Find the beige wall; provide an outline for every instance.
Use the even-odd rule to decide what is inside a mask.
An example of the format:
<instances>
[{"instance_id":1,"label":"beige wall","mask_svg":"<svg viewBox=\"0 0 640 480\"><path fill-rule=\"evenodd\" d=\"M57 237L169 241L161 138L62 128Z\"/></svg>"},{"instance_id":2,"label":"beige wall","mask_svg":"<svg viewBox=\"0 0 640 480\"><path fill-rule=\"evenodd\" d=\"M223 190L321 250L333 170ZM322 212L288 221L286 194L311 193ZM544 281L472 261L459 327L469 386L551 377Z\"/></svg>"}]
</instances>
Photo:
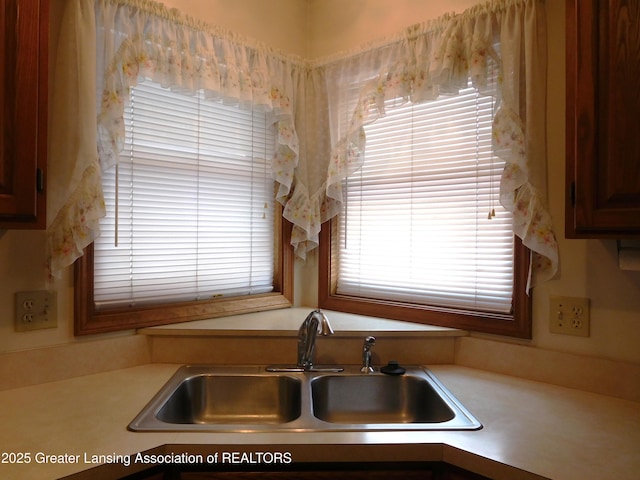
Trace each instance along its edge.
<instances>
[{"instance_id":1,"label":"beige wall","mask_svg":"<svg viewBox=\"0 0 640 480\"><path fill-rule=\"evenodd\" d=\"M333 53L351 49L360 45L396 34L404 27L439 17L446 13L455 12L459 13L476 4L481 3L479 0L318 0L309 0L309 16L312 20L309 25L309 44L308 57L312 59L324 57Z\"/></svg>"},{"instance_id":2,"label":"beige wall","mask_svg":"<svg viewBox=\"0 0 640 480\"><path fill-rule=\"evenodd\" d=\"M188 14L214 25L218 25L267 44L282 51L311 59L350 49L362 44L398 33L403 28L422 21L435 18L449 12L461 12L481 0L271 0L161 0L168 8L175 7Z\"/></svg>"},{"instance_id":3,"label":"beige wall","mask_svg":"<svg viewBox=\"0 0 640 480\"><path fill-rule=\"evenodd\" d=\"M556 350L568 351L609 358L640 362L640 272L619 270L615 240L564 240L564 190L565 146L564 139L565 121L564 102L565 98L564 69L564 0L548 0L549 65L547 110L548 128L549 200L551 212L554 220L560 248L561 270L558 278L536 289L534 296L534 345ZM549 333L548 325L549 295L562 295L586 297L591 298L591 336L587 338L573 338Z\"/></svg>"},{"instance_id":4,"label":"beige wall","mask_svg":"<svg viewBox=\"0 0 640 480\"><path fill-rule=\"evenodd\" d=\"M307 21L307 0L159 0L169 8L176 8L189 15L203 20L210 24L219 26L242 35L242 36L262 42L273 48L304 57L308 48Z\"/></svg>"},{"instance_id":5,"label":"beige wall","mask_svg":"<svg viewBox=\"0 0 640 480\"><path fill-rule=\"evenodd\" d=\"M547 0L549 44L548 141L549 179L549 202L560 246L561 272L557 278L537 288L534 294L534 339L529 344L536 347L640 363L640 272L620 271L617 266L615 242L594 240L564 240L564 0ZM363 43L394 34L404 27L420 21L431 19L450 11L461 11L478 2L474 0L308 0L164 0L168 6L179 6L181 10L293 54L315 58L350 49ZM40 332L18 333L13 332L13 295L15 291L48 288L44 265L44 233L12 231L0 233L0 353L76 341L72 334L72 279L70 271L50 286L59 292L59 328ZM590 338L576 338L553 334L548 332L548 299L550 295L585 296L592 300L592 331ZM314 254L306 265L296 265L296 304L311 306L316 302L317 268ZM59 13L60 2L52 2L54 25Z\"/></svg>"}]
</instances>

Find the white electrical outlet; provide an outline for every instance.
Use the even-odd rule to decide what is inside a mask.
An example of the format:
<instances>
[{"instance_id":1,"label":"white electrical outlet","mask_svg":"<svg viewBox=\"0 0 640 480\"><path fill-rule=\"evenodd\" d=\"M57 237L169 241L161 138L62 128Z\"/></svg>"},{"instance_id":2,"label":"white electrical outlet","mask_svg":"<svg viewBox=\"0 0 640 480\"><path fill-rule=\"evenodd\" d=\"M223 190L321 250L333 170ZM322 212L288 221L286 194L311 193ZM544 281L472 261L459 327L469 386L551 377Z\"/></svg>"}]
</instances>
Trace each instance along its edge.
<instances>
[{"instance_id":1,"label":"white electrical outlet","mask_svg":"<svg viewBox=\"0 0 640 480\"><path fill-rule=\"evenodd\" d=\"M19 332L51 328L57 327L57 323L56 292L43 290L41 291L19 292L15 293L15 330Z\"/></svg>"},{"instance_id":2,"label":"white electrical outlet","mask_svg":"<svg viewBox=\"0 0 640 480\"><path fill-rule=\"evenodd\" d=\"M572 297L550 296L550 303L549 317L550 321L550 332L569 335L588 337L590 333L590 302L588 298Z\"/></svg>"}]
</instances>

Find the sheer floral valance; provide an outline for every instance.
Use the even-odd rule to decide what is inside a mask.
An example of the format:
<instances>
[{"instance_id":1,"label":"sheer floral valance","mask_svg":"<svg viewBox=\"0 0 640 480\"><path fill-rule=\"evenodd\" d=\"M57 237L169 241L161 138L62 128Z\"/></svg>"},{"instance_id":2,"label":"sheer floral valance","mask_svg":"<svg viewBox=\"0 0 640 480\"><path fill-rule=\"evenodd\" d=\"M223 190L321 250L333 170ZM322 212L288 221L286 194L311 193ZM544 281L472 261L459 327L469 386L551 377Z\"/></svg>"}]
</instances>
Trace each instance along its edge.
<instances>
[{"instance_id":1,"label":"sheer floral valance","mask_svg":"<svg viewBox=\"0 0 640 480\"><path fill-rule=\"evenodd\" d=\"M96 21L98 28L99 65L104 65L104 83L98 87L102 97L98 115L98 143L100 158L104 168L116 163L118 154L122 148L124 133L122 121L124 105L128 102L131 87L146 78L156 81L166 87L187 92L203 91L206 98L263 110L270 113L278 126L278 146L273 170L275 178L283 187L285 196L291 184L298 154L298 145L293 113L295 65L286 59L273 55L267 48L256 48L242 44L233 38L209 31L207 26L168 10L160 4L143 1L120 2L109 0L96 1Z\"/></svg>"},{"instance_id":2,"label":"sheer floral valance","mask_svg":"<svg viewBox=\"0 0 640 480\"><path fill-rule=\"evenodd\" d=\"M533 252L529 286L554 276L558 262L557 247L546 205L545 109L546 89L546 35L543 3L538 0L502 0L479 5L459 15L451 15L407 29L401 39L330 63L325 65L333 147L327 169L325 211L321 212L321 221L326 221L339 213L342 205L344 179L362 166L366 144L364 126L385 115L385 106L393 99L396 103L429 101L444 95L454 95L470 81L481 93L494 69L498 69L498 90L497 107L493 125L494 152L506 161L500 189L500 202L513 216L513 230ZM363 84L357 93L357 102L346 118L339 108L345 95L354 95L341 86Z\"/></svg>"},{"instance_id":3,"label":"sheer floral valance","mask_svg":"<svg viewBox=\"0 0 640 480\"><path fill-rule=\"evenodd\" d=\"M88 134L73 139L73 145L80 145L84 152L81 156L69 151L69 145L59 144L53 153L80 174L74 186L57 193L53 215L55 219L49 227L50 265L54 273L75 260L99 232L98 219L105 214L100 187L100 173L116 164L124 141L123 113L132 87L145 79L156 81L169 88L190 93L201 91L209 99L267 112L277 128L277 146L272 162L272 175L278 184L277 198L282 204L287 202L293 185L294 171L298 163L299 149L294 116L295 92L302 69L299 59L279 54L262 45L256 45L167 9L161 4L145 0L83 0L68 2L61 40L62 51L59 63L68 67L60 70L59 82L67 87L67 104L59 106L61 116L74 115L76 124L59 126L62 133L80 129ZM81 92L74 88L75 77L82 77L87 89ZM79 65L88 67L81 72L73 69ZM88 104L97 98L97 109ZM95 49L81 46L84 40ZM60 179L66 174L59 171ZM94 95L87 91L92 87Z\"/></svg>"}]
</instances>

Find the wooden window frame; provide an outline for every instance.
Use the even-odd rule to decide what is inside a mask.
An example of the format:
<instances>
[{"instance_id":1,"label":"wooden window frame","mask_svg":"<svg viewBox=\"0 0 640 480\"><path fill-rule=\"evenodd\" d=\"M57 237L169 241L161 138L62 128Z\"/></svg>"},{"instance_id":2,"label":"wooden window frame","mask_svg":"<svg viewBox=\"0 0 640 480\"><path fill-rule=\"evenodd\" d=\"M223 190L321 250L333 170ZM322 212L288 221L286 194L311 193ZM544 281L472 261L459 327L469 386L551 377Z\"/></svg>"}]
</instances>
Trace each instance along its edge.
<instances>
[{"instance_id":1,"label":"wooden window frame","mask_svg":"<svg viewBox=\"0 0 640 480\"><path fill-rule=\"evenodd\" d=\"M320 233L318 303L320 308L350 313L461 329L466 330L528 339L532 338L532 306L531 297L526 291L530 254L529 250L518 237L514 237L514 269L513 308L509 314L503 314L437 307L369 298L341 295L336 293L337 271L332 250L338 248L336 240L337 222L333 219L323 224Z\"/></svg>"},{"instance_id":2,"label":"wooden window frame","mask_svg":"<svg viewBox=\"0 0 640 480\"><path fill-rule=\"evenodd\" d=\"M74 335L80 336L169 324L261 311L292 307L293 300L293 286L294 254L290 243L292 224L282 218L281 206L276 206L276 244L274 264L274 292L264 294L250 295L199 301L180 302L149 306L97 309L94 300L94 251L92 243L85 250L85 254L75 262L74 271L75 277L74 300Z\"/></svg>"}]
</instances>

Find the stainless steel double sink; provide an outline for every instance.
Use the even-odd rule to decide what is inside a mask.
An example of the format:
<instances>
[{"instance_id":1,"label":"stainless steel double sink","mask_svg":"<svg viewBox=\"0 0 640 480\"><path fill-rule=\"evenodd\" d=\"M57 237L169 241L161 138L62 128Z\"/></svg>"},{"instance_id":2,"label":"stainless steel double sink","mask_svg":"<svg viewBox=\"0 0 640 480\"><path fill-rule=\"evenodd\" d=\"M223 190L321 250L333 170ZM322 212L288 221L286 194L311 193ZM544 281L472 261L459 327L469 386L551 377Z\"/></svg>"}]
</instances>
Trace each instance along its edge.
<instances>
[{"instance_id":1,"label":"stainless steel double sink","mask_svg":"<svg viewBox=\"0 0 640 480\"><path fill-rule=\"evenodd\" d=\"M135 431L266 432L367 431L476 430L482 428L481 424L438 380L429 370L423 367L408 367L403 375L390 375L378 373L361 374L358 367L346 368L342 373L312 372L269 372L262 367L182 366L129 425L129 429Z\"/></svg>"}]
</instances>

